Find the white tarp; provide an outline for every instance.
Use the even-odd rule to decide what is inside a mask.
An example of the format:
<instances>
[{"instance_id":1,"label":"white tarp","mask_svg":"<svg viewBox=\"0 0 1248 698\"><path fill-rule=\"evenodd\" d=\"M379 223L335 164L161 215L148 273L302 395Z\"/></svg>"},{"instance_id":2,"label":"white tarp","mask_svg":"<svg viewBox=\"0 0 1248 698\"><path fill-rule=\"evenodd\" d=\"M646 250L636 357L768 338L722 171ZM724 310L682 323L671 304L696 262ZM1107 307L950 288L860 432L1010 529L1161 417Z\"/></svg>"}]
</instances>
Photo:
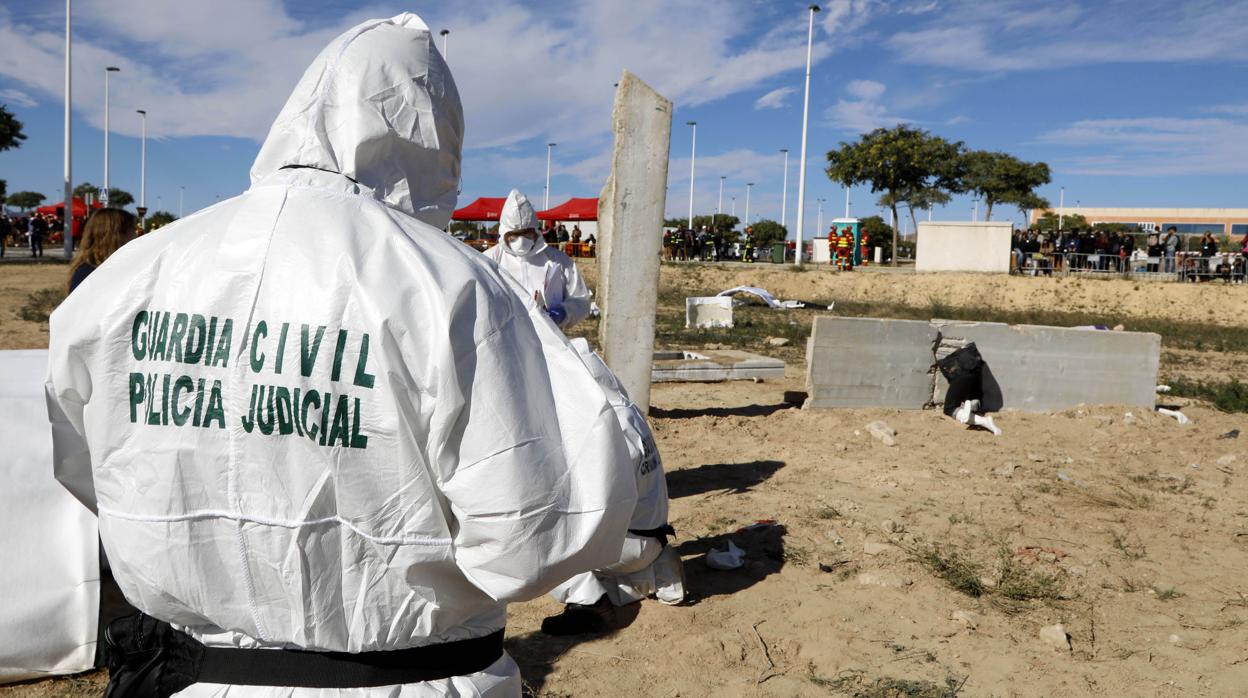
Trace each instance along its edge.
<instances>
[{"instance_id":1,"label":"white tarp","mask_svg":"<svg viewBox=\"0 0 1248 698\"><path fill-rule=\"evenodd\" d=\"M0 351L0 442L5 447L0 462L0 549L0 659L0 683L85 671L93 667L98 620L99 576L96 518L53 478L52 442L44 395L47 355L45 350Z\"/></svg>"}]
</instances>

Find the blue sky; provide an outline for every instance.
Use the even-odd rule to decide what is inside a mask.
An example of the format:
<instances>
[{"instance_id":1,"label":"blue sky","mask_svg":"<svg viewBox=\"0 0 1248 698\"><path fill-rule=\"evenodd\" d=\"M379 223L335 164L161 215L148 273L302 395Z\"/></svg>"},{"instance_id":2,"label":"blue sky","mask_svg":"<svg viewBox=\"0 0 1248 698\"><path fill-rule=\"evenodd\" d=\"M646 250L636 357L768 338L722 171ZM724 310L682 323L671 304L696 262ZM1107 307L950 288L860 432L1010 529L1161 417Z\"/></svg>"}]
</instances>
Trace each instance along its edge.
<instances>
[{"instance_id":1,"label":"blue sky","mask_svg":"<svg viewBox=\"0 0 1248 698\"><path fill-rule=\"evenodd\" d=\"M745 214L745 184L752 181L751 215L780 218L784 147L791 151L786 223L794 230L807 21L806 4L800 2L615 0L368 3L333 0L223 0L187 2L75 0L74 180L102 182L103 65L120 65L111 85L111 184L139 193L139 108L148 110L148 206L175 211L182 186L186 213L245 190L251 162L270 123L307 63L333 36L364 18L415 10L436 30L450 29L448 59L466 106L467 134L461 203L517 187L541 202L547 142L556 142L550 203L598 194L609 166L611 87L623 69L631 70L675 102L667 210L681 216L688 208L691 120L698 121L695 208L699 214L715 210L720 176L725 178L724 209ZM826 198L825 218L843 213L844 193L822 173L826 151L872 128L907 122L979 149L1001 150L1052 165L1055 181L1041 192L1055 204L1064 185L1068 205L1248 207L1248 0L992 0L832 0L816 16L806 210L808 231L814 226L817 198ZM37 190L58 201L62 166L63 3L58 0L2 0L0 9L0 99L24 121L29 138L22 148L0 154L0 173L10 191ZM972 203L962 197L934 213L935 219L969 219ZM864 188L851 191L853 215L876 213L875 196ZM1021 216L1007 208L993 218Z\"/></svg>"}]
</instances>

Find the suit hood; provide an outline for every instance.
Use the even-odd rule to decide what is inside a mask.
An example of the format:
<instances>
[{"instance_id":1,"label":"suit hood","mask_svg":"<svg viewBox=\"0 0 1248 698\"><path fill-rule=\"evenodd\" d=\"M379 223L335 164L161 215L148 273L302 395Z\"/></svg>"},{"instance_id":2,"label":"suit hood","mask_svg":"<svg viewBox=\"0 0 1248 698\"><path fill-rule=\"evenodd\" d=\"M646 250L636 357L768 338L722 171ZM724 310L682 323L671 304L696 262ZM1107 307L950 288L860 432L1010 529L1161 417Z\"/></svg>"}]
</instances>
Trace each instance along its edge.
<instances>
[{"instance_id":1,"label":"suit hood","mask_svg":"<svg viewBox=\"0 0 1248 698\"><path fill-rule=\"evenodd\" d=\"M454 209L458 193L464 126L462 105L453 79L424 21L415 14L407 13L390 18L365 21L339 36L322 51L305 72L274 123L250 172L253 184L285 167L307 167L339 173L370 189L379 200L436 227L445 228Z\"/></svg>"}]
</instances>

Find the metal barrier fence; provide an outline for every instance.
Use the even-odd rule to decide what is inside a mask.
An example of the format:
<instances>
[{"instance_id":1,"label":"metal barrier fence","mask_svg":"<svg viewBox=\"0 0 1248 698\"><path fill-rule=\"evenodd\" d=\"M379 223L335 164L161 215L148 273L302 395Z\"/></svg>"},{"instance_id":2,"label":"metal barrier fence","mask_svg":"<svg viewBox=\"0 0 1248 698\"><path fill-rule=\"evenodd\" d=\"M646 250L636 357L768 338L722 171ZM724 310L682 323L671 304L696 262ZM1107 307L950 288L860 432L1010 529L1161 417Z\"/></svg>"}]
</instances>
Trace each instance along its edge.
<instances>
[{"instance_id":1,"label":"metal barrier fence","mask_svg":"<svg viewBox=\"0 0 1248 698\"><path fill-rule=\"evenodd\" d=\"M1103 275L1168 281L1203 281L1220 279L1230 283L1243 283L1248 266L1248 255L1233 253L1223 253L1210 257L1202 257L1192 253L1180 252L1172 256L1120 255L1092 253L1053 252L1041 253L1022 253L1014 252L1014 271L1023 275L1044 276Z\"/></svg>"}]
</instances>

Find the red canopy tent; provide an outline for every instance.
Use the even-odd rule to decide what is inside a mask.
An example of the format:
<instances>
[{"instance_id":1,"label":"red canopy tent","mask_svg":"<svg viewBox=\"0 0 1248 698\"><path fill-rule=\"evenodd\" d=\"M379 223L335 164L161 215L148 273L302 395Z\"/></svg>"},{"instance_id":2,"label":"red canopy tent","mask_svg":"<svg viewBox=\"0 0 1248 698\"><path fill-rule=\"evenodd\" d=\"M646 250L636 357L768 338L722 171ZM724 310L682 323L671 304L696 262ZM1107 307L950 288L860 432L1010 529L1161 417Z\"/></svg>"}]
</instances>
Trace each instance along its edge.
<instances>
[{"instance_id":1,"label":"red canopy tent","mask_svg":"<svg viewBox=\"0 0 1248 698\"><path fill-rule=\"evenodd\" d=\"M480 197L468 205L453 212L452 219L460 221L498 221L506 198Z\"/></svg>"},{"instance_id":2,"label":"red canopy tent","mask_svg":"<svg viewBox=\"0 0 1248 698\"><path fill-rule=\"evenodd\" d=\"M572 198L560 205L535 214L539 220L550 221L596 221L598 210L598 197L593 198Z\"/></svg>"},{"instance_id":3,"label":"red canopy tent","mask_svg":"<svg viewBox=\"0 0 1248 698\"><path fill-rule=\"evenodd\" d=\"M75 217L85 217L87 214L87 207L85 201L82 197L72 197L72 215ZM36 208L36 212L40 214L57 215L63 215L64 201ZM96 201L91 204L92 210L98 209L102 207L101 202Z\"/></svg>"}]
</instances>

